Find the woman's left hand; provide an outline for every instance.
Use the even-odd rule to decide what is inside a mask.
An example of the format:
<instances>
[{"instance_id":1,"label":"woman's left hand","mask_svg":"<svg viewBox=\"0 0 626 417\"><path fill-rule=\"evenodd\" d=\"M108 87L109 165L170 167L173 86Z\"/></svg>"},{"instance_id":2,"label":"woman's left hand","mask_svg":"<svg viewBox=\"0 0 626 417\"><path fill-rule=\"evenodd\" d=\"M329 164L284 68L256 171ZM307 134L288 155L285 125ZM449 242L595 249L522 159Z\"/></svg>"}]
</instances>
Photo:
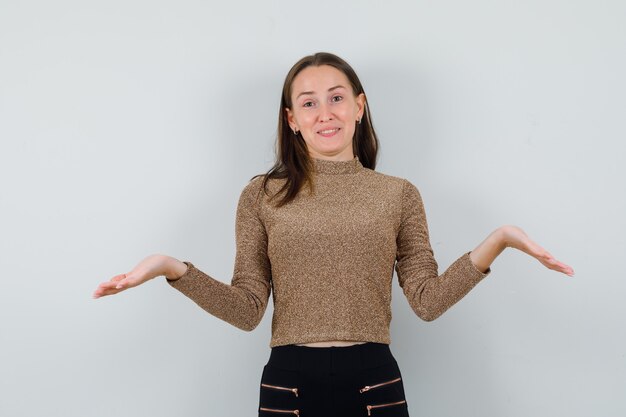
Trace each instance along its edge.
<instances>
[{"instance_id":1,"label":"woman's left hand","mask_svg":"<svg viewBox=\"0 0 626 417\"><path fill-rule=\"evenodd\" d=\"M501 226L501 232L503 236L506 247L511 247L524 252L535 258L549 269L564 273L570 276L574 275L573 268L557 260L545 249L529 238L525 232L519 227L512 225Z\"/></svg>"}]
</instances>

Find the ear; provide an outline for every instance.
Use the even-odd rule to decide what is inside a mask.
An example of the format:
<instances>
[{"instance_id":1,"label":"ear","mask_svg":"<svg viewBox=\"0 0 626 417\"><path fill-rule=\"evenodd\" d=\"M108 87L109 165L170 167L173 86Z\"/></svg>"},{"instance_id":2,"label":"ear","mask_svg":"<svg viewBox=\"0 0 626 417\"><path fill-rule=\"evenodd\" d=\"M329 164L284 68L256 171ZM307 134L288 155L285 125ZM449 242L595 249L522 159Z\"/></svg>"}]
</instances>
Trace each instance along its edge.
<instances>
[{"instance_id":1,"label":"ear","mask_svg":"<svg viewBox=\"0 0 626 417\"><path fill-rule=\"evenodd\" d=\"M366 97L364 93L360 93L356 98L357 107L358 107L357 117L360 121L362 119L365 109Z\"/></svg>"},{"instance_id":2,"label":"ear","mask_svg":"<svg viewBox=\"0 0 626 417\"><path fill-rule=\"evenodd\" d=\"M285 111L287 115L287 120L290 126L291 130L299 130L297 127L293 113L290 108L285 108Z\"/></svg>"}]
</instances>

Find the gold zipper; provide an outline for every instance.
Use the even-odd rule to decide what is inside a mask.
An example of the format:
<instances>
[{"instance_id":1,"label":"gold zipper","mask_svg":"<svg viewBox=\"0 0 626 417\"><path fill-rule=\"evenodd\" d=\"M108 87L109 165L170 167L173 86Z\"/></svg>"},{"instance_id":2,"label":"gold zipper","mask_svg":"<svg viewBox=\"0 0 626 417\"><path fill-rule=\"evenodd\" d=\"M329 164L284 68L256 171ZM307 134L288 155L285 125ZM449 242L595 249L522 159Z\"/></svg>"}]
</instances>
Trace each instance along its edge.
<instances>
[{"instance_id":1,"label":"gold zipper","mask_svg":"<svg viewBox=\"0 0 626 417\"><path fill-rule=\"evenodd\" d=\"M293 414L297 416L299 416L299 411L298 409L294 410L274 409L262 407L260 407L260 410L263 411L275 412L282 413L288 413Z\"/></svg>"},{"instance_id":2,"label":"gold zipper","mask_svg":"<svg viewBox=\"0 0 626 417\"><path fill-rule=\"evenodd\" d=\"M367 405L368 416L371 416L371 410L375 408L385 407L388 406L397 405L401 404L406 403L406 400L402 400L396 402L383 404L371 405Z\"/></svg>"},{"instance_id":3,"label":"gold zipper","mask_svg":"<svg viewBox=\"0 0 626 417\"><path fill-rule=\"evenodd\" d=\"M401 377L399 377L392 380L383 382L375 385L370 386L366 386L362 388L361 388L359 392L362 393L374 388L378 388L378 387L397 382L401 380Z\"/></svg>"},{"instance_id":4,"label":"gold zipper","mask_svg":"<svg viewBox=\"0 0 626 417\"><path fill-rule=\"evenodd\" d=\"M298 397L298 390L297 388L293 388L277 386L261 383L261 386L269 388L277 389L282 390L291 391L296 395L294 396Z\"/></svg>"}]
</instances>

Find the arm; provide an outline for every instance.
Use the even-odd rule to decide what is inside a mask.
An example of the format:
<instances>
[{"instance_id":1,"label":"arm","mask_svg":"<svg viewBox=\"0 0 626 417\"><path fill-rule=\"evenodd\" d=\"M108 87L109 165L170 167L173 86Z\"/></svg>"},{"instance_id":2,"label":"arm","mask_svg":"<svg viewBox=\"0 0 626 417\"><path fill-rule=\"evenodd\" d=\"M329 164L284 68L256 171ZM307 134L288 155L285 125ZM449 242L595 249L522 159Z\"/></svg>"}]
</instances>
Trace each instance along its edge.
<instances>
[{"instance_id":1,"label":"arm","mask_svg":"<svg viewBox=\"0 0 626 417\"><path fill-rule=\"evenodd\" d=\"M479 268L472 261L470 257L471 252L465 253L452 263L440 276L430 243L428 227L423 203L419 192L415 186L408 181L404 180L402 195L402 212L400 225L397 237L397 253L395 266L399 282L409 303L416 314L425 321L431 321L437 318L462 298L479 282L492 271L484 261ZM485 247L496 243L493 239ZM481 256L483 261L488 258Z\"/></svg>"},{"instance_id":2,"label":"arm","mask_svg":"<svg viewBox=\"0 0 626 417\"><path fill-rule=\"evenodd\" d=\"M573 276L574 272L571 267L557 260L546 250L530 239L519 227L510 225L502 226L494 231L472 251L464 254L452 263L443 274L438 275L438 269L429 240L428 228L422 200L418 190L414 185L406 180L403 191L403 213L397 241L398 248L396 268L400 284L412 308L418 316L427 321L434 320L458 301L491 272L490 264L508 247L518 249L536 258L548 268Z\"/></svg>"},{"instance_id":3,"label":"arm","mask_svg":"<svg viewBox=\"0 0 626 417\"><path fill-rule=\"evenodd\" d=\"M259 177L243 189L238 205L236 220L236 231L237 251L233 278L230 286L211 277L196 268L189 262L181 262L169 256L157 254L148 256L127 273L117 275L108 281L101 283L93 293L93 299L116 294L139 285L158 276L165 275L168 283L186 295L208 312L243 330L252 331L261 320L265 311L271 290L271 270L267 252L267 238L264 227L258 215L259 205L258 195L261 181Z\"/></svg>"},{"instance_id":4,"label":"arm","mask_svg":"<svg viewBox=\"0 0 626 417\"><path fill-rule=\"evenodd\" d=\"M267 253L267 237L263 223L259 217L260 189L260 176L247 185L242 192L238 203L236 219L236 253L233 277L230 285L217 280L199 270L190 262L173 262L167 274L169 284L191 299L207 312L243 330L251 331L259 324L265 312L271 290L271 268Z\"/></svg>"}]
</instances>

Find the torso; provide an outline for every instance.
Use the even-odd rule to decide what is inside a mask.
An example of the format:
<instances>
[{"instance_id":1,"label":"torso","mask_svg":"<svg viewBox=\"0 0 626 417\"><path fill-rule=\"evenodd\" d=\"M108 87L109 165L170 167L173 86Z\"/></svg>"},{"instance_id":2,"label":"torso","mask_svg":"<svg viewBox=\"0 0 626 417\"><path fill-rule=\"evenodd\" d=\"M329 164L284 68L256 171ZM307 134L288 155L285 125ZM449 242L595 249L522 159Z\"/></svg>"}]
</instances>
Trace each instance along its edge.
<instances>
[{"instance_id":1,"label":"torso","mask_svg":"<svg viewBox=\"0 0 626 417\"><path fill-rule=\"evenodd\" d=\"M324 347L345 346L349 346L367 343L365 342L343 341L324 341L320 342L314 342L302 344L296 344L297 346L320 347Z\"/></svg>"},{"instance_id":2,"label":"torso","mask_svg":"<svg viewBox=\"0 0 626 417\"><path fill-rule=\"evenodd\" d=\"M346 170L343 166L326 165L322 162L320 171L315 174L315 193L302 192L290 203L277 209L269 199L279 192L284 180L269 182L268 195L259 200L254 198L261 186L259 178L251 185L244 201L255 201L254 209L263 226L262 233L267 257L263 272L271 271L272 290L275 302L272 339L274 345L292 344L304 347L344 347L363 344L369 339L383 343L389 340L390 307L392 276L390 272L397 257L397 240L402 218L402 203L407 185L403 180L363 168ZM329 336L306 342L297 342L302 334ZM324 308L320 308L320 300L324 300Z\"/></svg>"}]
</instances>

